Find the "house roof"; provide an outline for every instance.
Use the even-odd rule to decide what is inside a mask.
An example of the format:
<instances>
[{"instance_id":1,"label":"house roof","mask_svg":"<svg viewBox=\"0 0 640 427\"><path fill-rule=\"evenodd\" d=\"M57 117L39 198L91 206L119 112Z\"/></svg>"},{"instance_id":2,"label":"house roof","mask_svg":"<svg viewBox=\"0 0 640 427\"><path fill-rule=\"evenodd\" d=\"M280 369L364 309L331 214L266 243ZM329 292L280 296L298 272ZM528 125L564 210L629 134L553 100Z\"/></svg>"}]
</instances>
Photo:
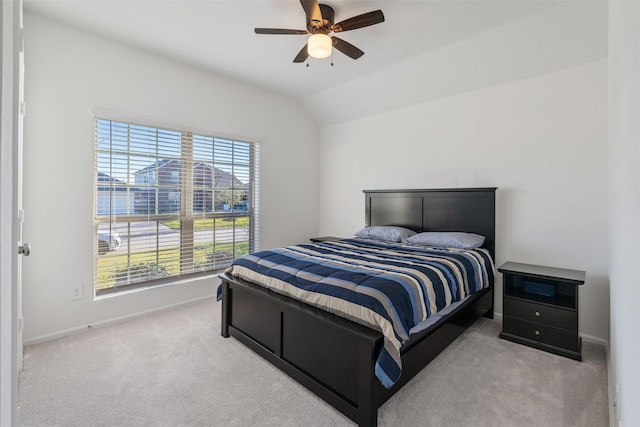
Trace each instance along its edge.
<instances>
[{"instance_id":1,"label":"house roof","mask_svg":"<svg viewBox=\"0 0 640 427\"><path fill-rule=\"evenodd\" d=\"M203 167L213 172L214 187L247 187L244 183L232 174L219 168L215 167L203 162L194 162L194 168ZM144 173L165 167L168 165L173 165L179 168L181 163L181 160L171 159L162 159L156 164L151 164L135 172L136 175Z\"/></svg>"},{"instance_id":2,"label":"house roof","mask_svg":"<svg viewBox=\"0 0 640 427\"><path fill-rule=\"evenodd\" d=\"M107 174L102 172L98 172L97 177L98 182L101 183L107 183L118 185L125 185L127 184L123 181L112 177Z\"/></svg>"},{"instance_id":3,"label":"house roof","mask_svg":"<svg viewBox=\"0 0 640 427\"><path fill-rule=\"evenodd\" d=\"M134 174L138 174L157 169L159 169L166 166L167 165L176 162L180 163L178 162L180 161L173 159L163 159L159 161L158 161L157 165L153 163L135 172L134 173Z\"/></svg>"},{"instance_id":4,"label":"house roof","mask_svg":"<svg viewBox=\"0 0 640 427\"><path fill-rule=\"evenodd\" d=\"M134 191L140 190L137 188L128 186L127 183L119 179L112 177L107 174L102 172L98 172L97 177L98 184L97 189L99 191L125 191L129 190Z\"/></svg>"}]
</instances>

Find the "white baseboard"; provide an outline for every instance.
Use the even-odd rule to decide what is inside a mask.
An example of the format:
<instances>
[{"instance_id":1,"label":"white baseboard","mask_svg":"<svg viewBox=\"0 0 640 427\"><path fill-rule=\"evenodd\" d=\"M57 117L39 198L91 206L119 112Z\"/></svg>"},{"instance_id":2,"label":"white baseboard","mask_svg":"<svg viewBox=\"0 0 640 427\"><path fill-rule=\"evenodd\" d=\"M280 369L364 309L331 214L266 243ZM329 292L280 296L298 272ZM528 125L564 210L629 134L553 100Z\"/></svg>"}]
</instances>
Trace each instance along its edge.
<instances>
[{"instance_id":1,"label":"white baseboard","mask_svg":"<svg viewBox=\"0 0 640 427\"><path fill-rule=\"evenodd\" d=\"M146 316L155 313L184 306L205 300L215 298L215 296L210 296L210 295L178 303L155 308L148 310L133 313L123 316L108 319L87 325L83 325L35 337L24 341L23 344L25 347L31 345L75 334L86 331L89 329L104 327L125 321Z\"/></svg>"},{"instance_id":2,"label":"white baseboard","mask_svg":"<svg viewBox=\"0 0 640 427\"><path fill-rule=\"evenodd\" d=\"M601 338L586 334L579 334L579 335L584 341L596 344L601 345L608 349L609 344L607 340Z\"/></svg>"},{"instance_id":3,"label":"white baseboard","mask_svg":"<svg viewBox=\"0 0 640 427\"><path fill-rule=\"evenodd\" d=\"M606 356L608 387L609 413L610 427L617 427L619 423L618 420L617 404L617 400L616 379L612 376L613 372L611 366L611 361L610 348L608 344L606 347Z\"/></svg>"}]
</instances>

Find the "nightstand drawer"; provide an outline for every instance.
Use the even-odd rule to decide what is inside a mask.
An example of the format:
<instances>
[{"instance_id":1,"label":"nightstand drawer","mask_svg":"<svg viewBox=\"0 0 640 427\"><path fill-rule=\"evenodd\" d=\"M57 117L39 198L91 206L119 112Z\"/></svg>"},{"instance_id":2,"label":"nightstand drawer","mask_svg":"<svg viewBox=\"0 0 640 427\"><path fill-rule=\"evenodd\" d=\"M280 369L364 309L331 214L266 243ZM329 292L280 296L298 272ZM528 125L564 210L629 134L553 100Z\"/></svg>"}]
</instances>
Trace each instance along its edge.
<instances>
[{"instance_id":1,"label":"nightstand drawer","mask_svg":"<svg viewBox=\"0 0 640 427\"><path fill-rule=\"evenodd\" d=\"M522 300L505 297L503 311L504 316L507 316L558 328L576 332L578 331L578 317L576 311L565 309L552 307Z\"/></svg>"},{"instance_id":2,"label":"nightstand drawer","mask_svg":"<svg viewBox=\"0 0 640 427\"><path fill-rule=\"evenodd\" d=\"M569 331L544 325L515 318L509 317L505 315L503 321L503 332L509 334L518 336L525 339L576 352L580 351L579 340L576 332Z\"/></svg>"}]
</instances>

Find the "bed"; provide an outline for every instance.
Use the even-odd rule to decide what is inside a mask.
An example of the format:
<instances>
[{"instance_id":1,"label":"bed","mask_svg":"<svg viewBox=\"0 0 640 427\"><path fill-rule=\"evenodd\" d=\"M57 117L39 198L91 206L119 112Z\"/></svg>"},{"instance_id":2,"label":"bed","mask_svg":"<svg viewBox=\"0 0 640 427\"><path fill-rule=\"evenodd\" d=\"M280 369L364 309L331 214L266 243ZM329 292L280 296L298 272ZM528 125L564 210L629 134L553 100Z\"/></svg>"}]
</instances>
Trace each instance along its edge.
<instances>
[{"instance_id":1,"label":"bed","mask_svg":"<svg viewBox=\"0 0 640 427\"><path fill-rule=\"evenodd\" d=\"M281 290L274 290L227 273L221 275L222 322L221 333L224 337L232 336L269 361L361 426L377 426L377 409L394 394L481 316L493 317L493 270L489 281L467 295L453 310L444 310L431 325L410 335L397 350L401 369L396 377L385 383L381 377L380 360L386 358L390 340L387 332L370 326L360 319L336 314L283 294ZM453 231L479 234L485 237L482 251L493 258L495 254L495 188L472 188L468 189L403 190L365 190L365 223L366 227L394 225L420 232L425 231ZM362 241L346 239L338 242L322 243L318 246L302 245L299 250L311 251L361 250ZM413 248L400 244L398 250L413 253Z\"/></svg>"}]
</instances>

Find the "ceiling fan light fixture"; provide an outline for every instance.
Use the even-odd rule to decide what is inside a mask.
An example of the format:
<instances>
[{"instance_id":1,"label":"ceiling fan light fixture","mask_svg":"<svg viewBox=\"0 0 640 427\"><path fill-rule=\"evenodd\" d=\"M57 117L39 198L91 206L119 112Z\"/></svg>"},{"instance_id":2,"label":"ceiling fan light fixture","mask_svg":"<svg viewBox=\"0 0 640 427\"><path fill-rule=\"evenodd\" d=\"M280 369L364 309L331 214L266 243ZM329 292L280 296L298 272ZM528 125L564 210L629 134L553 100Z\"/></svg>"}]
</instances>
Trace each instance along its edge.
<instances>
[{"instance_id":1,"label":"ceiling fan light fixture","mask_svg":"<svg viewBox=\"0 0 640 427\"><path fill-rule=\"evenodd\" d=\"M365 55L363 51L350 43L334 35L330 36L328 34L345 32L381 23L385 21L384 15L381 10L376 10L362 14L334 23L334 10L331 6L324 4L319 4L317 0L299 0L306 15L306 30L274 28L255 28L254 33L259 34L269 34L280 35L284 34L299 35L309 35L307 42L300 50L293 60L294 63L304 63L310 56L314 58L325 58L333 55L333 48L351 58L355 60Z\"/></svg>"},{"instance_id":2,"label":"ceiling fan light fixture","mask_svg":"<svg viewBox=\"0 0 640 427\"><path fill-rule=\"evenodd\" d=\"M309 37L307 45L307 49L309 56L320 59L325 58L331 55L332 49L332 40L328 35L324 34L314 34Z\"/></svg>"}]
</instances>

